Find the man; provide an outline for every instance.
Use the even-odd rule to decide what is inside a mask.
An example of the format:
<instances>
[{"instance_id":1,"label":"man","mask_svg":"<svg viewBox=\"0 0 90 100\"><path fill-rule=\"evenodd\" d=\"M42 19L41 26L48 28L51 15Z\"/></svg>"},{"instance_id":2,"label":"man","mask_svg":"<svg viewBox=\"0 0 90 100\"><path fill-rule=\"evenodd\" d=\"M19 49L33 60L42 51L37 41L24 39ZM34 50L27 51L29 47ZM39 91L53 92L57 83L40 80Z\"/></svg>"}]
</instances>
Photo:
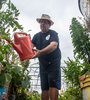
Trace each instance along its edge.
<instances>
[{"instance_id":1,"label":"man","mask_svg":"<svg viewBox=\"0 0 90 100\"><path fill-rule=\"evenodd\" d=\"M33 58L34 58L38 57L39 59L40 70L40 74L41 84L42 94L41 96L42 100L49 100L50 97L50 100L58 100L58 90L60 89L60 85L61 81L60 83L61 78L60 80L61 75L60 75L61 73L60 68L61 52L60 54L59 44L58 35L55 31L51 30L50 29L51 25L55 24L54 23L51 19L49 15L45 14L42 14L41 18L38 18L36 19L39 24L40 22L40 26L41 32L38 33L34 35L34 36L32 40L33 45L38 49L34 50L35 54Z\"/></svg>"}]
</instances>

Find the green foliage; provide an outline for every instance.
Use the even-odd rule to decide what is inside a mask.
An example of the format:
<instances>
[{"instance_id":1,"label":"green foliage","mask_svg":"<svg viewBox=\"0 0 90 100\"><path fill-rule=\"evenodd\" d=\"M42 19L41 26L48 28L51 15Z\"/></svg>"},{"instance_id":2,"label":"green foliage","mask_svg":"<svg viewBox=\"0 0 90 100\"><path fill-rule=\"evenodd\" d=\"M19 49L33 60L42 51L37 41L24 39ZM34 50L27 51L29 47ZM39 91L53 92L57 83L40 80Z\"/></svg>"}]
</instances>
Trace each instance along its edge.
<instances>
[{"instance_id":1,"label":"green foliage","mask_svg":"<svg viewBox=\"0 0 90 100\"><path fill-rule=\"evenodd\" d=\"M41 100L40 94L39 93L29 92L23 92L19 94L18 95L16 98L16 100Z\"/></svg>"},{"instance_id":2,"label":"green foliage","mask_svg":"<svg viewBox=\"0 0 90 100\"><path fill-rule=\"evenodd\" d=\"M19 10L17 10L15 6L14 7L13 2L12 4L10 0L9 1L6 5L3 5L8 9L4 9L3 11L3 8L1 9L0 14L0 34L3 35L10 34L10 32L9 34L10 30L16 31L18 29L22 30L23 29L22 24L21 26L18 22L18 18L17 17L19 14Z\"/></svg>"},{"instance_id":3,"label":"green foliage","mask_svg":"<svg viewBox=\"0 0 90 100\"><path fill-rule=\"evenodd\" d=\"M0 10L2 7L2 5L8 0L0 0Z\"/></svg>"},{"instance_id":4,"label":"green foliage","mask_svg":"<svg viewBox=\"0 0 90 100\"><path fill-rule=\"evenodd\" d=\"M20 99L21 100L18 96L18 94L23 95L24 95L26 90L29 88L30 88L30 82L29 71L27 69L28 66L23 66L23 64L20 65L22 66L15 66L14 64L11 74L12 72L12 76L13 76L11 81L10 84L9 90L10 88L9 94L11 95L15 95L18 100ZM23 63L27 63L27 59L26 61L23 61ZM11 99L11 97L8 98ZM17 99L16 99L16 100L17 100Z\"/></svg>"},{"instance_id":5,"label":"green foliage","mask_svg":"<svg viewBox=\"0 0 90 100\"><path fill-rule=\"evenodd\" d=\"M63 67L63 71L65 75L66 82L68 85L69 87L71 85L72 88L74 86L77 87L79 86L79 82L78 78L81 73L82 65L78 59L75 60L77 61L74 61L69 58L68 57L68 61L66 62L65 62L67 67ZM71 84L70 85L70 83L71 83Z\"/></svg>"},{"instance_id":6,"label":"green foliage","mask_svg":"<svg viewBox=\"0 0 90 100\"><path fill-rule=\"evenodd\" d=\"M76 18L73 18L72 20L72 24L70 26L70 30L72 41L74 48L74 60L70 60L72 59L68 58L68 61L65 61L66 66L63 67L63 71L65 76L65 82L67 83L68 89L66 90L71 89L67 92L68 91L64 92L69 94L66 95L70 95L69 97L64 95L65 98L60 100L82 100L81 96L81 92L79 82L79 76L80 76L86 73L90 73L90 37L87 29L81 24L80 23ZM72 90L72 94L71 92ZM67 97L69 98L66 98Z\"/></svg>"},{"instance_id":7,"label":"green foliage","mask_svg":"<svg viewBox=\"0 0 90 100\"><path fill-rule=\"evenodd\" d=\"M6 2L5 0L2 0L2 2L0 2L2 4L4 3L4 5L3 4L1 10L0 10L0 36L1 36L1 39L0 39L0 65L2 68L1 68L1 72L0 72L0 79L2 80L1 76L4 77L3 81L2 82L0 82L0 85L3 85L8 82L7 81L10 82L10 79L9 79L12 75L11 75L12 74L11 72L12 72L12 64L15 64L15 62L13 62L13 58L16 55L12 49L12 46L10 44L5 41L5 39L9 39L9 40L12 39L10 38L10 30L12 30L15 26L17 29L20 29L20 30L24 28L21 27L21 25L18 24L18 25L15 23L14 22L17 22L18 23L17 21L17 19L16 19L17 15L19 13L18 10L16 8L10 1L9 2ZM5 6L7 8L3 10L3 7ZM7 78L6 76L8 76ZM7 80L8 78L9 80ZM6 79L7 81L5 81ZM5 1L5 2L4 2ZM20 27L19 27L20 26ZM14 58L15 59L15 58Z\"/></svg>"},{"instance_id":8,"label":"green foliage","mask_svg":"<svg viewBox=\"0 0 90 100\"><path fill-rule=\"evenodd\" d=\"M0 80L3 80L1 81L0 82L0 86L3 86L3 84L8 83L10 83L12 78L11 74L7 73L2 73L0 76Z\"/></svg>"},{"instance_id":9,"label":"green foliage","mask_svg":"<svg viewBox=\"0 0 90 100\"><path fill-rule=\"evenodd\" d=\"M78 88L68 88L63 95L62 97L60 94L58 100L82 100L82 97L80 89L79 91ZM77 92L77 90L78 90L78 91Z\"/></svg>"},{"instance_id":10,"label":"green foliage","mask_svg":"<svg viewBox=\"0 0 90 100\"><path fill-rule=\"evenodd\" d=\"M18 30L19 31L23 31L23 27L18 22L18 18L17 18L19 15L19 10L17 10L13 3L12 4L10 0L7 0L7 3L6 0L0 0L0 86L4 86L7 83L9 83L9 100L12 100L12 95L15 95L16 98L18 97L18 94L20 94L24 95L26 90L29 88L30 88L30 80L28 68L30 62L29 61L29 60L24 61L22 62L20 61L18 56L14 50L13 51L12 45L7 42L6 40L12 40L10 34L11 36L11 32L14 32ZM19 99L15 99L18 100L19 100Z\"/></svg>"},{"instance_id":11,"label":"green foliage","mask_svg":"<svg viewBox=\"0 0 90 100\"><path fill-rule=\"evenodd\" d=\"M68 61L65 61L66 67L64 67L62 68L65 76L64 77L66 81L68 87L79 87L77 88L81 87L79 85L79 76L80 76L86 73L90 72L90 65L84 62L81 63L79 59L77 58L74 59L76 60L70 60L72 59L68 58Z\"/></svg>"},{"instance_id":12,"label":"green foliage","mask_svg":"<svg viewBox=\"0 0 90 100\"><path fill-rule=\"evenodd\" d=\"M75 18L72 19L72 24L70 26L70 31L72 39L72 42L75 49L74 50L74 54L78 56L80 58L78 59L83 59L85 62L90 63L90 36L88 35L90 35L87 30L87 29L83 27L80 23L81 22L77 22L79 21Z\"/></svg>"},{"instance_id":13,"label":"green foliage","mask_svg":"<svg viewBox=\"0 0 90 100\"><path fill-rule=\"evenodd\" d=\"M32 93L34 92L30 93L27 97L27 100L42 100L39 98L41 98L40 94L36 93Z\"/></svg>"}]
</instances>

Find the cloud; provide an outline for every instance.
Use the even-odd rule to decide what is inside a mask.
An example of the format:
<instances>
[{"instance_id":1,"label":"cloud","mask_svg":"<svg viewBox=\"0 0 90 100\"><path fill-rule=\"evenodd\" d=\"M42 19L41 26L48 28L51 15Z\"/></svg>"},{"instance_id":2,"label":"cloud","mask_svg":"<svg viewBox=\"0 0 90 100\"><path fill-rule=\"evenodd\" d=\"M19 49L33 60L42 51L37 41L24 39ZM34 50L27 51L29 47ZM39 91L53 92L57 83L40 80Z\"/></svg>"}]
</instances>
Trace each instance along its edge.
<instances>
[{"instance_id":1,"label":"cloud","mask_svg":"<svg viewBox=\"0 0 90 100\"><path fill-rule=\"evenodd\" d=\"M65 0L22 0L24 1L20 0L16 1L18 0L11 0L16 6L20 11L22 15L23 14L24 14L31 17L38 16L39 14L39 17L42 13L46 13L49 14L54 17L59 18L64 18L62 17L67 16L71 14L71 15L73 14L74 16L76 12L76 15L78 11L79 13L78 4L77 0L68 0L68 2Z\"/></svg>"}]
</instances>

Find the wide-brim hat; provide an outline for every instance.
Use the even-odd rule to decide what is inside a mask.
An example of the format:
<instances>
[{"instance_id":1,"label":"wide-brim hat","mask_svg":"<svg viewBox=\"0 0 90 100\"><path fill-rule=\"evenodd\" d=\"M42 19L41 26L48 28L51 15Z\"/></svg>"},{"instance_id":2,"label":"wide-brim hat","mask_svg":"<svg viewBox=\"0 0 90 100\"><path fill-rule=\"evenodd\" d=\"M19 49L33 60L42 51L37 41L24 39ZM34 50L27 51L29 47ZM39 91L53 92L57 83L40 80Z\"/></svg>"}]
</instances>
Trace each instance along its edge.
<instances>
[{"instance_id":1,"label":"wide-brim hat","mask_svg":"<svg viewBox=\"0 0 90 100\"><path fill-rule=\"evenodd\" d=\"M36 19L39 24L40 22L40 20L43 19L50 21L51 25L55 24L54 23L51 19L49 15L45 14L42 14L41 18L38 18Z\"/></svg>"}]
</instances>

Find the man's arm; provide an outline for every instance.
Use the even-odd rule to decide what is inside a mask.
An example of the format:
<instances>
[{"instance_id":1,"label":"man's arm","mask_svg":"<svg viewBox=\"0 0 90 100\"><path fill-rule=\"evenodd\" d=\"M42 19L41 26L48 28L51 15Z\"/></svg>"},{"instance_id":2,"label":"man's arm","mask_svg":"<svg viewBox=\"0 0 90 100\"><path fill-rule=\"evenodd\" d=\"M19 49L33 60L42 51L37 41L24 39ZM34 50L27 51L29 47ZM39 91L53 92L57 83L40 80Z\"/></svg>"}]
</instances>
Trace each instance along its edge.
<instances>
[{"instance_id":1,"label":"man's arm","mask_svg":"<svg viewBox=\"0 0 90 100\"><path fill-rule=\"evenodd\" d=\"M58 43L56 41L52 41L54 42L51 42L48 46L41 50L36 50L38 49L33 50L35 51L35 54L33 58L35 58L45 54L48 54L54 51L57 47Z\"/></svg>"}]
</instances>

